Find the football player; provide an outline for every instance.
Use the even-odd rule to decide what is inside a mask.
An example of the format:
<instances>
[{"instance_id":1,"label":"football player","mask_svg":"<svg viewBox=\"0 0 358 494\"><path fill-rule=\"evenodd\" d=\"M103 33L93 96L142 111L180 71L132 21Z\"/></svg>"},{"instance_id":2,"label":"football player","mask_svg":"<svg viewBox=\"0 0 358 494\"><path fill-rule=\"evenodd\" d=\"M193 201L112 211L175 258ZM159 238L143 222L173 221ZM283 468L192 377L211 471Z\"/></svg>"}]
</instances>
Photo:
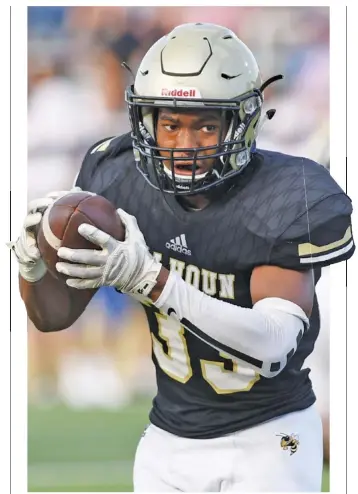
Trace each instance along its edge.
<instances>
[{"instance_id":1,"label":"football player","mask_svg":"<svg viewBox=\"0 0 358 494\"><path fill-rule=\"evenodd\" d=\"M91 225L80 225L79 233L102 249L98 250L59 249L58 271L69 276L66 283L51 277L39 255L32 227L57 195L32 203L23 231L13 247L20 264L20 290L30 318L41 331L55 331L69 327L82 313L88 300L88 290L108 285L141 301L146 312L151 334L158 389L150 415L150 424L140 441L135 458L134 491L237 492L320 491L322 474L322 425L316 406L308 369L302 367L307 356L312 352L319 330L319 315L315 291L321 267L349 259L354 251L351 223L352 202L323 166L304 158L257 149L255 141L264 120L272 118L274 111L263 112L263 90L277 76L264 83L252 52L233 32L221 26L197 23L181 25L154 44L143 58L133 85L125 90L132 133L98 142L86 154L75 186L102 195L114 203L127 231L122 243ZM287 443L295 448L281 447Z\"/></svg>"}]
</instances>

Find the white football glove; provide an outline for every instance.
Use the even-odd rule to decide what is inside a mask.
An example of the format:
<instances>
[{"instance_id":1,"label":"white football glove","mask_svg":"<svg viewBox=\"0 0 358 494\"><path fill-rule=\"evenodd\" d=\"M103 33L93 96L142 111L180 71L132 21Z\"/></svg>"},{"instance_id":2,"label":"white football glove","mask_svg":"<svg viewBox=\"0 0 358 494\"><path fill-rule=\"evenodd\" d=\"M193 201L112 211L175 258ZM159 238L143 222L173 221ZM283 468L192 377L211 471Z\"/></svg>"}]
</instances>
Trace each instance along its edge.
<instances>
[{"instance_id":1,"label":"white football glove","mask_svg":"<svg viewBox=\"0 0 358 494\"><path fill-rule=\"evenodd\" d=\"M36 199L30 202L28 206L28 213L26 217L19 237L16 241L8 242L7 245L14 253L19 264L19 271L22 277L29 282L33 283L40 280L47 273L47 267L41 258L39 248L38 250L35 233L36 227L41 221L42 216L46 209L57 199L69 193L68 191L55 191L50 193L44 198ZM79 192L82 188L76 187L70 191L71 192Z\"/></svg>"},{"instance_id":2,"label":"white football glove","mask_svg":"<svg viewBox=\"0 0 358 494\"><path fill-rule=\"evenodd\" d=\"M58 257L70 262L57 262L56 269L60 272L70 277L66 282L69 286L79 289L94 289L103 286L112 286L125 293L147 297L155 285L162 265L153 257L138 226L136 218L130 215L121 209L116 210L125 226L126 233L124 242L115 239L108 234L91 225L83 224L79 226L78 231L84 238L99 246L103 250L79 249L73 249L62 247L58 250Z\"/></svg>"}]
</instances>

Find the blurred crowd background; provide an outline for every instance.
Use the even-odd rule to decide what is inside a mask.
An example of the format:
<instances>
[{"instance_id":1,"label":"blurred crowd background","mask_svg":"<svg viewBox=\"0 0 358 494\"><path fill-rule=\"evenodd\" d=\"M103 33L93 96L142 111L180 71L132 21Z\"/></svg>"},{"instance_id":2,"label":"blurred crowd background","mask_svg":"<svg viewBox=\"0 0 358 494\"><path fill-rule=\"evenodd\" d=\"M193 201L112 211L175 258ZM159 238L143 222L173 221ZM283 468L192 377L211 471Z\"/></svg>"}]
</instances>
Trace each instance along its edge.
<instances>
[{"instance_id":1,"label":"blurred crowd background","mask_svg":"<svg viewBox=\"0 0 358 494\"><path fill-rule=\"evenodd\" d=\"M269 87L265 94L265 107L277 109L276 117L265 126L258 140L258 147L309 157L329 168L329 7L201 7L28 7L28 199L39 197L53 190L69 190L88 147L101 138L120 134L130 130L123 89L133 80L131 74L120 65L125 61L135 73L142 57L152 44L176 25L187 22L215 22L231 28L251 49L259 62L264 79L282 73L285 79ZM29 489L61 490L66 486L78 491L98 485L109 491L112 483L117 490L130 490L132 450L145 423L151 399L155 392L155 376L150 357L150 338L143 312L127 298L109 289L101 289L74 327L57 334L42 334L29 325ZM322 310L322 330L314 353L309 362L322 416L326 422L329 414L329 314L328 271L317 287ZM128 451L122 459L123 485L118 487L118 449ZM101 453L88 453L103 441ZM73 467L77 462L81 462L83 469ZM83 468L84 457L89 465Z\"/></svg>"}]
</instances>

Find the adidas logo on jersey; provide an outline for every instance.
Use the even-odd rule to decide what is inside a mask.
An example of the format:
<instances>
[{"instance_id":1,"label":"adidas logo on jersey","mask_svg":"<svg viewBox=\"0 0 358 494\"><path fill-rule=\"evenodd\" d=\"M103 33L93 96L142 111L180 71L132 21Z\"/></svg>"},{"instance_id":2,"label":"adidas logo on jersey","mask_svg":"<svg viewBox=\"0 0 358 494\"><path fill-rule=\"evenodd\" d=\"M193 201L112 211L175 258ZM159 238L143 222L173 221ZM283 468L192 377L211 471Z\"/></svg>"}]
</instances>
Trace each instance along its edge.
<instances>
[{"instance_id":1,"label":"adidas logo on jersey","mask_svg":"<svg viewBox=\"0 0 358 494\"><path fill-rule=\"evenodd\" d=\"M174 239L172 239L168 242L166 242L166 246L167 248L176 252L181 253L187 255L191 255L191 250L189 250L186 241L185 234L181 234L181 235L177 237Z\"/></svg>"}]
</instances>

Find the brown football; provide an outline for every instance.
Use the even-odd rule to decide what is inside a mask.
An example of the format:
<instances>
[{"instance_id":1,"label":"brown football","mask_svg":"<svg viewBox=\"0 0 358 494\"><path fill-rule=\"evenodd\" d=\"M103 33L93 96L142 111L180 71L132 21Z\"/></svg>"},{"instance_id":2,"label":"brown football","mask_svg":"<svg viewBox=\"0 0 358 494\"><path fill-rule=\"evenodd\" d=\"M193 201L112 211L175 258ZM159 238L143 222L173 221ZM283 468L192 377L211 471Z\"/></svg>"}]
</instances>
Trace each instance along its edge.
<instances>
[{"instance_id":1,"label":"brown football","mask_svg":"<svg viewBox=\"0 0 358 494\"><path fill-rule=\"evenodd\" d=\"M56 269L56 263L62 260L57 255L58 248L63 247L67 247L75 249L99 249L99 247L88 241L78 233L78 227L83 223L94 225L103 231L109 234L118 240L123 241L125 237L125 228L113 204L103 197L98 195L92 195L87 192L74 192L61 197L48 207L44 214L38 230L37 238L37 242L42 258L50 271L55 277L59 278L66 279L65 275L59 273Z\"/></svg>"}]
</instances>

